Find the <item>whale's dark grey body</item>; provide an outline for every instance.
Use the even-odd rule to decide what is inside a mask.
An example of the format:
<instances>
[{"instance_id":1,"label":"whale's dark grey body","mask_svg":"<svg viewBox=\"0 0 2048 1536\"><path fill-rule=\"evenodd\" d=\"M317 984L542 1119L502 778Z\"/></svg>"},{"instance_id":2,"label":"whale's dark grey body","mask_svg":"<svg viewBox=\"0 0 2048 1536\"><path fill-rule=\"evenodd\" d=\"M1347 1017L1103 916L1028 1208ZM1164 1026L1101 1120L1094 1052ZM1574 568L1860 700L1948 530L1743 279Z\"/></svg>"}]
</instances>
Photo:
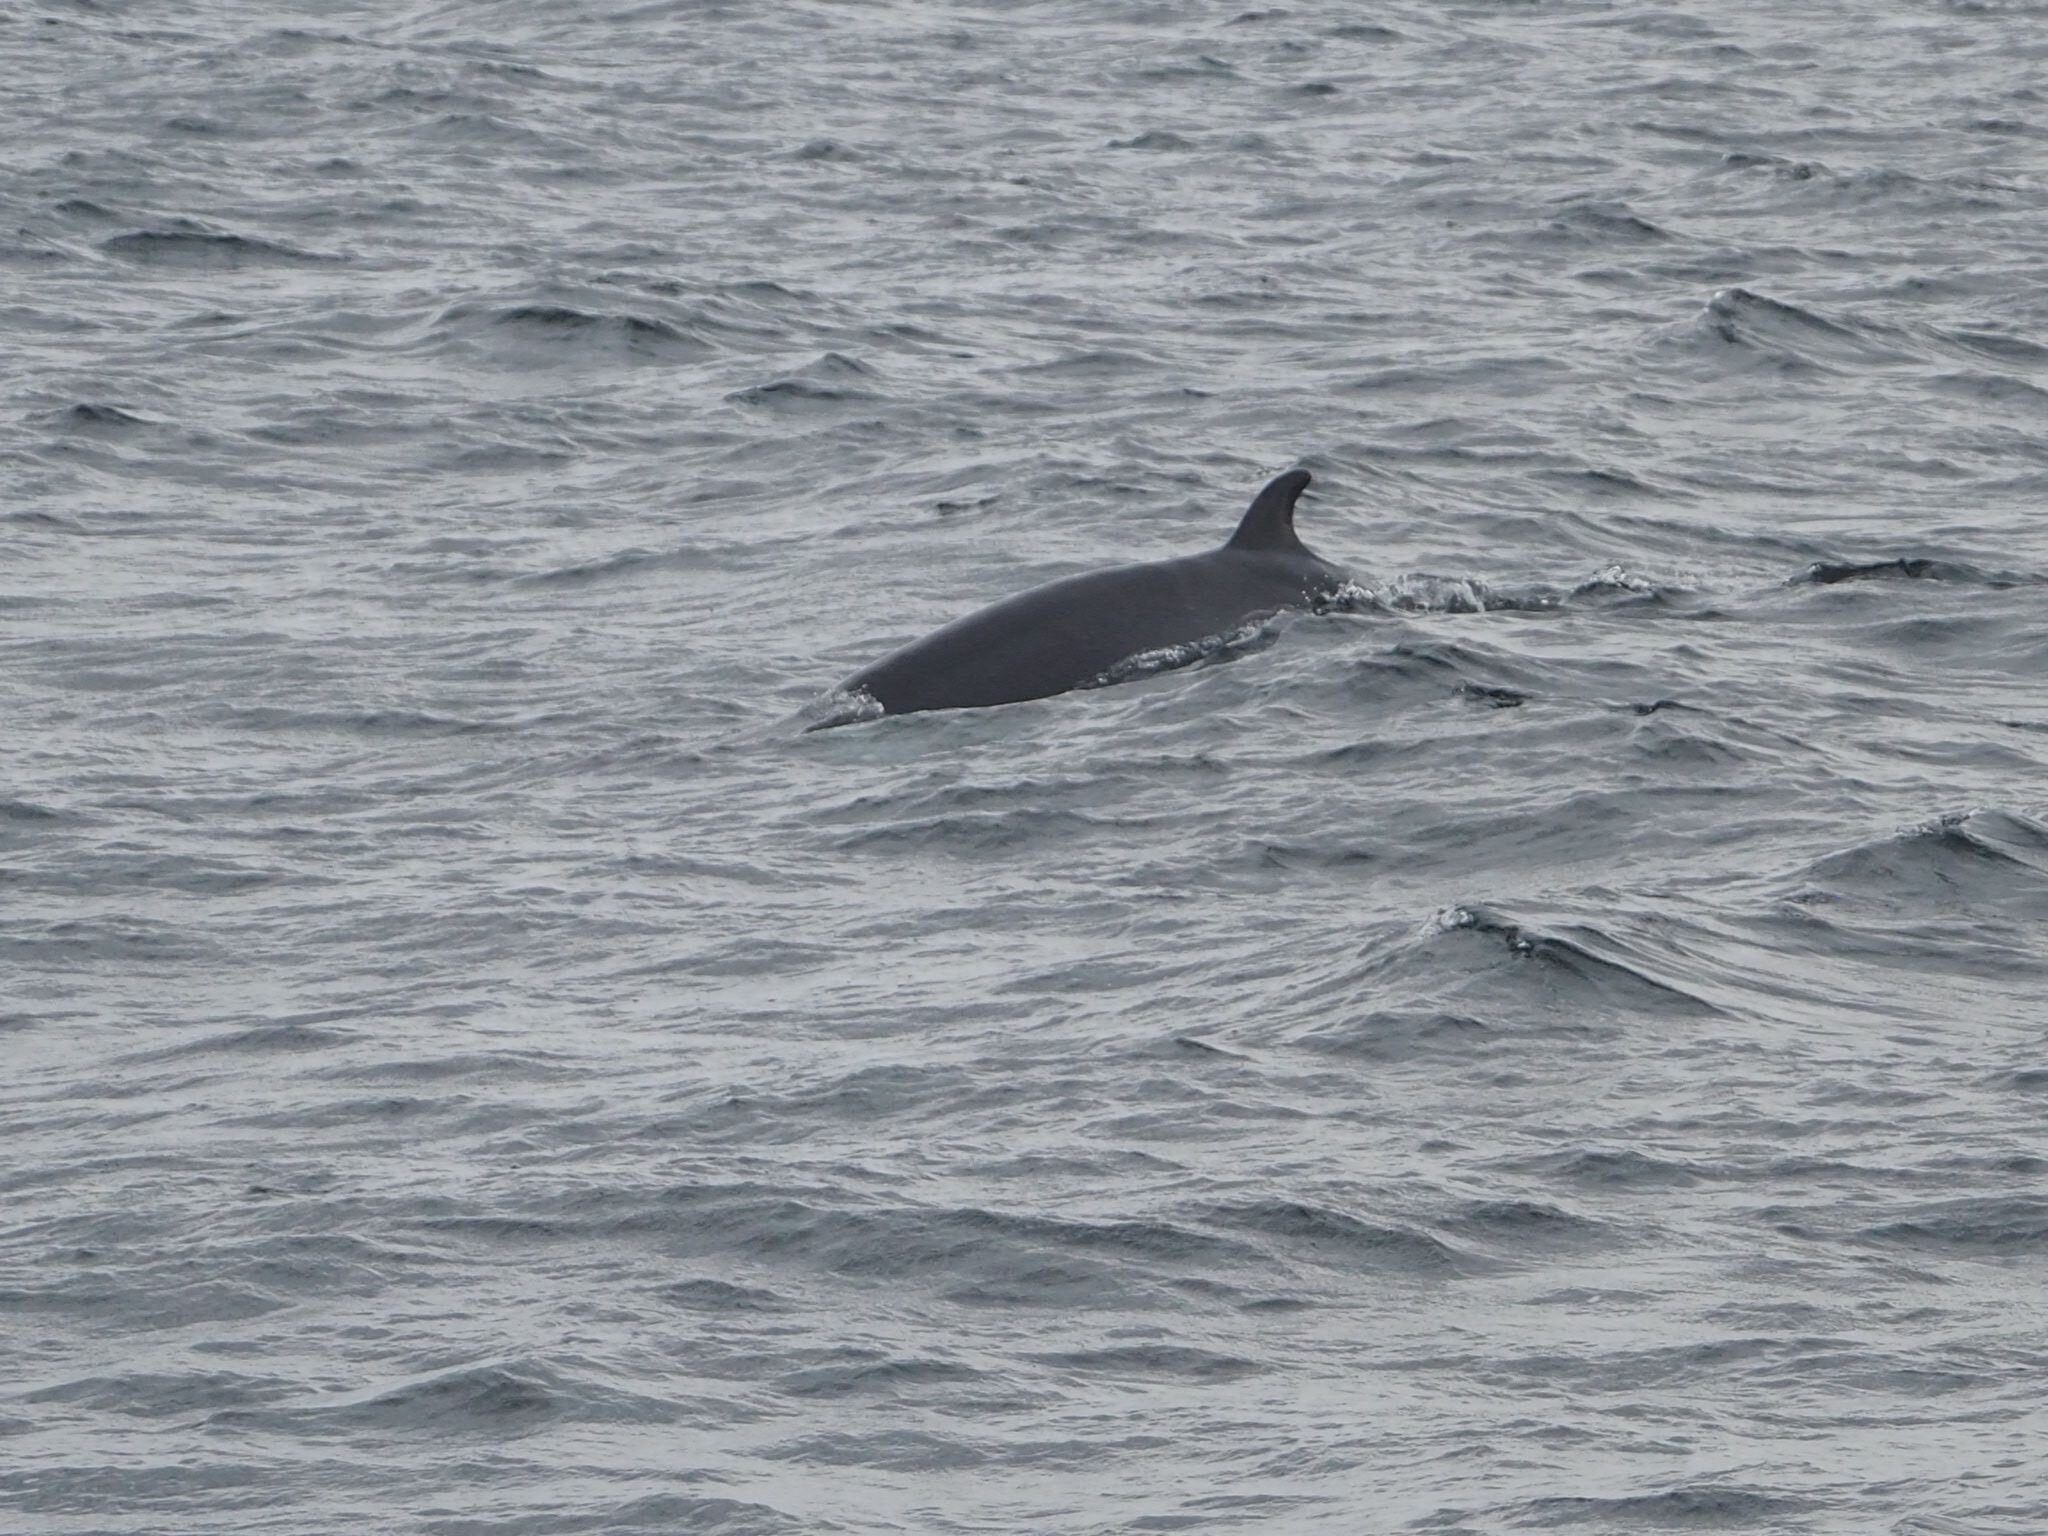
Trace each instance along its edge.
<instances>
[{"instance_id":1,"label":"whale's dark grey body","mask_svg":"<svg viewBox=\"0 0 2048 1536\"><path fill-rule=\"evenodd\" d=\"M1314 607L1332 596L1348 578L1302 545L1293 528L1294 505L1312 477L1297 469L1274 480L1256 497L1229 543L1208 553L1087 573L1031 589L945 626L851 676L841 690L870 698L887 714L986 706L1040 698L1108 680L1121 662L1232 635L1283 610Z\"/></svg>"}]
</instances>

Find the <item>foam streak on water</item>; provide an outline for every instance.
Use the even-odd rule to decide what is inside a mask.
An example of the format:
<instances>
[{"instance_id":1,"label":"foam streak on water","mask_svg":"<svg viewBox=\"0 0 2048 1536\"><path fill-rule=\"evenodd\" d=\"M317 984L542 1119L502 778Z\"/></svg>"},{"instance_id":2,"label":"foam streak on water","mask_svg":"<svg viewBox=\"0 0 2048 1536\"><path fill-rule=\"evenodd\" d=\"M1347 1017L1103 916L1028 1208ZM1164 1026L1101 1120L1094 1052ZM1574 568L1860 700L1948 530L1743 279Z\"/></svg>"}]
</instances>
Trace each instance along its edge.
<instances>
[{"instance_id":1,"label":"foam streak on water","mask_svg":"<svg viewBox=\"0 0 2048 1536\"><path fill-rule=\"evenodd\" d=\"M0 1528L36 1533L1736 1530L2018 1536L2048 1528L2048 788L2048 161L2039 5L1117 4L304 4L35 0L0 22ZM1300 463L1317 476L1298 526L1358 581L1338 612L1288 616L1188 667L1030 705L800 730L824 690L907 638L1039 579L1220 542L1266 477Z\"/></svg>"}]
</instances>

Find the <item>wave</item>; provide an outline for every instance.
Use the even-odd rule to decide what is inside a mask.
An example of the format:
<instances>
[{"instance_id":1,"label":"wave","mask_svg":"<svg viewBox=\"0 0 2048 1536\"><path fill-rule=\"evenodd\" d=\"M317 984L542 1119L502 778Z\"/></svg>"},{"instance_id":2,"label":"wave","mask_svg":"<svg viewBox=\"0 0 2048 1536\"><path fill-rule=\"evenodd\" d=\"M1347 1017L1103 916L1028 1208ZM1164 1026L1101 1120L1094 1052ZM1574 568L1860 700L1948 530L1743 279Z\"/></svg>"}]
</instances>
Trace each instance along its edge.
<instances>
[{"instance_id":1,"label":"wave","mask_svg":"<svg viewBox=\"0 0 2048 1536\"><path fill-rule=\"evenodd\" d=\"M1890 836L1827 855L1808 866L1789 900L1797 904L1918 916L1931 920L1960 920L1967 914L2001 911L2030 919L2048 918L2048 826L2016 813L1986 808L1948 813Z\"/></svg>"},{"instance_id":2,"label":"wave","mask_svg":"<svg viewBox=\"0 0 2048 1536\"><path fill-rule=\"evenodd\" d=\"M506 720L468 719L421 710L391 708L377 709L308 709L271 705L224 706L213 712L216 720L245 728L269 731L303 731L383 738L454 736L503 733L520 729L518 722Z\"/></svg>"},{"instance_id":3,"label":"wave","mask_svg":"<svg viewBox=\"0 0 2048 1536\"><path fill-rule=\"evenodd\" d=\"M1703 1483L1652 1493L1608 1497L1554 1496L1531 1500L1521 1508L1527 1519L1540 1526L1579 1530L1591 1525L1632 1534L1653 1529L1756 1531L1762 1529L1787 1529L1815 1507L1811 1500L1774 1494L1737 1484Z\"/></svg>"},{"instance_id":4,"label":"wave","mask_svg":"<svg viewBox=\"0 0 2048 1536\"><path fill-rule=\"evenodd\" d=\"M765 1288L741 1285L712 1278L700 1278L673 1282L660 1288L656 1293L662 1301L692 1310L724 1314L738 1312L785 1312L795 1308L797 1304L779 1293Z\"/></svg>"},{"instance_id":5,"label":"wave","mask_svg":"<svg viewBox=\"0 0 2048 1536\"><path fill-rule=\"evenodd\" d=\"M1491 648L1445 640L1411 639L1347 662L1342 683L1348 696L1384 708L1406 701L1455 696L1474 704L1495 708L1515 708L1542 693L1542 681L1528 661ZM1360 761L1394 749L1376 741L1348 744L1328 751L1325 761Z\"/></svg>"},{"instance_id":6,"label":"wave","mask_svg":"<svg viewBox=\"0 0 2048 1536\"><path fill-rule=\"evenodd\" d=\"M558 1421L660 1424L673 1416L674 1409L662 1400L635 1393L540 1359L515 1358L427 1372L389 1385L348 1393L324 1401L273 1410L262 1418L288 1421L303 1432L423 1432L494 1437L531 1432Z\"/></svg>"},{"instance_id":7,"label":"wave","mask_svg":"<svg viewBox=\"0 0 2048 1536\"><path fill-rule=\"evenodd\" d=\"M1695 321L1696 334L1741 357L1787 369L1832 370L1848 366L1897 365L1911 361L1910 353L1898 345L1895 333L1867 322L1831 320L1816 310L1736 286L1716 292Z\"/></svg>"},{"instance_id":8,"label":"wave","mask_svg":"<svg viewBox=\"0 0 2048 1536\"><path fill-rule=\"evenodd\" d=\"M1994 1259L2048 1254L2048 1199L2018 1194L2006 1196L1981 1196L1935 1202L1860 1229L1856 1236L1867 1243L1953 1257Z\"/></svg>"},{"instance_id":9,"label":"wave","mask_svg":"<svg viewBox=\"0 0 2048 1536\"><path fill-rule=\"evenodd\" d=\"M1623 1191L1679 1189L1697 1186L1705 1171L1681 1160L1656 1156L1630 1148L1581 1148L1567 1149L1518 1160L1514 1167L1593 1191L1616 1190Z\"/></svg>"},{"instance_id":10,"label":"wave","mask_svg":"<svg viewBox=\"0 0 2048 1536\"><path fill-rule=\"evenodd\" d=\"M675 363L699 361L716 350L705 334L687 318L670 318L626 308L598 308L553 301L531 300L507 303L464 301L447 307L436 320L433 331L436 338L511 350L527 363L574 362L583 359Z\"/></svg>"},{"instance_id":11,"label":"wave","mask_svg":"<svg viewBox=\"0 0 2048 1536\"><path fill-rule=\"evenodd\" d=\"M1592 201L1573 199L1543 226L1542 235L1550 241L1597 247L1657 245L1673 241L1672 233L1619 201Z\"/></svg>"},{"instance_id":12,"label":"wave","mask_svg":"<svg viewBox=\"0 0 2048 1536\"><path fill-rule=\"evenodd\" d=\"M1550 1009L1592 1005L1626 1018L1645 1012L1707 1018L1720 1012L1716 1006L1673 981L1655 975L1654 962L1631 946L1588 924L1578 924L1565 931L1547 932L1525 926L1491 907L1471 903L1444 909L1432 919L1431 930L1446 937L1473 935L1499 944L1512 959L1535 966L1543 999Z\"/></svg>"},{"instance_id":13,"label":"wave","mask_svg":"<svg viewBox=\"0 0 2048 1536\"><path fill-rule=\"evenodd\" d=\"M561 1201L559 1209L533 1213L535 1243L626 1241L653 1246L669 1260L737 1256L759 1265L918 1286L971 1305L1109 1307L1126 1304L1156 1284L1185 1275L1212 1277L1267 1268L1259 1247L1240 1234L1212 1229L1200 1210L1179 1219L1150 1214L1090 1219L973 1206L836 1203L843 1195L744 1183L676 1186L651 1192L586 1193Z\"/></svg>"},{"instance_id":14,"label":"wave","mask_svg":"<svg viewBox=\"0 0 2048 1536\"><path fill-rule=\"evenodd\" d=\"M55 423L63 427L89 431L104 430L111 434L125 432L131 429L150 425L147 419L116 405L85 402L74 405L58 413L54 419Z\"/></svg>"},{"instance_id":15,"label":"wave","mask_svg":"<svg viewBox=\"0 0 2048 1536\"><path fill-rule=\"evenodd\" d=\"M551 586L577 586L676 571L699 571L709 569L728 569L744 558L750 546L714 551L696 545L666 551L632 548L546 570L521 574L513 579L520 585Z\"/></svg>"},{"instance_id":16,"label":"wave","mask_svg":"<svg viewBox=\"0 0 2048 1536\"><path fill-rule=\"evenodd\" d=\"M1988 571L1967 563L1920 556L1903 556L1873 560L1820 560L1812 562L1799 573L1787 579L1787 585L1834 585L1848 582L1882 580L1910 580L1979 587L1996 590L2048 582L2048 578L2013 572Z\"/></svg>"},{"instance_id":17,"label":"wave","mask_svg":"<svg viewBox=\"0 0 2048 1536\"><path fill-rule=\"evenodd\" d=\"M1474 1244L1498 1244L1504 1257L1525 1263L1538 1249L1544 1254L1613 1241L1616 1231L1610 1224L1575 1213L1549 1201L1507 1198L1467 1200L1443 1223L1449 1230Z\"/></svg>"},{"instance_id":18,"label":"wave","mask_svg":"<svg viewBox=\"0 0 2048 1536\"><path fill-rule=\"evenodd\" d=\"M1186 1345L1150 1343L1039 1353L1030 1358L1066 1370L1128 1378L1152 1378L1201 1382L1229 1381L1260 1373L1266 1367L1248 1358Z\"/></svg>"},{"instance_id":19,"label":"wave","mask_svg":"<svg viewBox=\"0 0 2048 1536\"><path fill-rule=\"evenodd\" d=\"M126 1416L169 1417L195 1413L212 1414L275 1402L289 1393L289 1386L279 1377L246 1375L231 1371L186 1370L182 1371L141 1371L80 1377L21 1393L16 1400L29 1403L56 1403L105 1410Z\"/></svg>"},{"instance_id":20,"label":"wave","mask_svg":"<svg viewBox=\"0 0 2048 1536\"><path fill-rule=\"evenodd\" d=\"M1109 141L1106 147L1113 149L1132 149L1157 152L1180 152L1197 148L1195 140L1169 130L1148 130L1129 138Z\"/></svg>"},{"instance_id":21,"label":"wave","mask_svg":"<svg viewBox=\"0 0 2048 1536\"><path fill-rule=\"evenodd\" d=\"M796 377L786 377L731 392L725 397L732 404L785 410L800 410L811 407L830 406L871 399L871 392L850 389Z\"/></svg>"},{"instance_id":22,"label":"wave","mask_svg":"<svg viewBox=\"0 0 2048 1536\"><path fill-rule=\"evenodd\" d=\"M727 393L726 400L741 405L795 411L874 401L879 397L878 391L865 381L876 378L875 368L840 352L827 352L800 370L765 383Z\"/></svg>"},{"instance_id":23,"label":"wave","mask_svg":"<svg viewBox=\"0 0 2048 1536\"><path fill-rule=\"evenodd\" d=\"M1417 930L1388 925L1363 942L1364 952L1301 979L1296 988L1298 1015L1285 1029L1290 1043L1326 1056L1389 1062L1441 1060L1457 1063L1501 1060L1537 1041L1638 1038L1661 1027L1706 1023L1724 1012L1712 999L1726 984L1711 963L1665 939L1653 923L1642 939L1617 936L1618 923L1601 928L1585 922L1539 930L1491 908L1467 904L1437 912Z\"/></svg>"},{"instance_id":24,"label":"wave","mask_svg":"<svg viewBox=\"0 0 2048 1536\"><path fill-rule=\"evenodd\" d=\"M809 140L790 153L790 159L807 162L858 163L868 158L867 154L836 139L822 137Z\"/></svg>"},{"instance_id":25,"label":"wave","mask_svg":"<svg viewBox=\"0 0 2048 1536\"><path fill-rule=\"evenodd\" d=\"M255 266L301 266L332 262L340 258L309 251L282 242L201 228L175 226L159 229L145 229L117 235L101 242L100 249L108 255L143 265L216 270Z\"/></svg>"},{"instance_id":26,"label":"wave","mask_svg":"<svg viewBox=\"0 0 2048 1536\"><path fill-rule=\"evenodd\" d=\"M1376 1272L1436 1275L1458 1273L1474 1267L1471 1258L1444 1240L1410 1225L1368 1220L1328 1206L1285 1200L1268 1200L1237 1204L1211 1205L1201 1210L1206 1223L1275 1242L1289 1258L1314 1265Z\"/></svg>"},{"instance_id":27,"label":"wave","mask_svg":"<svg viewBox=\"0 0 2048 1536\"><path fill-rule=\"evenodd\" d=\"M1335 1056L1385 1062L1401 1062L1441 1056L1457 1059L1483 1058L1499 1030L1472 1015L1425 1008L1377 1010L1321 1023L1296 1039L1304 1048Z\"/></svg>"},{"instance_id":28,"label":"wave","mask_svg":"<svg viewBox=\"0 0 2048 1536\"><path fill-rule=\"evenodd\" d=\"M990 1380L988 1374L954 1361L926 1356L896 1355L865 1348L846 1348L835 1352L843 1358L783 1373L773 1386L782 1395L800 1398L882 1397L898 1398L927 1387L971 1384Z\"/></svg>"}]
</instances>

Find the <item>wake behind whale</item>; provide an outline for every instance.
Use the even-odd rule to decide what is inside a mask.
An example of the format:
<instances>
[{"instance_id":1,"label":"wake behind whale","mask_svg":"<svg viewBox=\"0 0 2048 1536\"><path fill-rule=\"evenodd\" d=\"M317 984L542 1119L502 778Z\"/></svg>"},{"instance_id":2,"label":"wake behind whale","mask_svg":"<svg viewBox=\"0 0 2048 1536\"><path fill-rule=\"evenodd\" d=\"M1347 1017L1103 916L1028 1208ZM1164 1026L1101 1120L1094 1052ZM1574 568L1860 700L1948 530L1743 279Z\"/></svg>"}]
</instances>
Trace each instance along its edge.
<instances>
[{"instance_id":1,"label":"wake behind whale","mask_svg":"<svg viewBox=\"0 0 2048 1536\"><path fill-rule=\"evenodd\" d=\"M811 729L888 715L1019 702L1124 679L1139 658L1194 659L1209 647L1289 609L1315 609L1333 598L1350 578L1302 544L1294 529L1294 509L1312 476L1298 468L1274 479L1256 496L1228 543L1206 553L1085 573L1041 585L955 621L851 675L832 696L843 706Z\"/></svg>"}]
</instances>

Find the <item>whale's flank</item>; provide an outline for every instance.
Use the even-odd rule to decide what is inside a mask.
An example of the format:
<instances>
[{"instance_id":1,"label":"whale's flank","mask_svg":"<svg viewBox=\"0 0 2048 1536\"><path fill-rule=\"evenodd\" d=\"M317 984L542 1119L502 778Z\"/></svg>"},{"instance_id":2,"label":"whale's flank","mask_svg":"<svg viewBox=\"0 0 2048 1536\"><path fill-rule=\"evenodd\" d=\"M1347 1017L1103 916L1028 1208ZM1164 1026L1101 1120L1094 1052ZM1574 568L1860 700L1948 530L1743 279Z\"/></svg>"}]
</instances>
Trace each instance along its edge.
<instances>
[{"instance_id":1,"label":"whale's flank","mask_svg":"<svg viewBox=\"0 0 2048 1536\"><path fill-rule=\"evenodd\" d=\"M988 706L1050 696L1101 681L1131 657L1189 647L1240 631L1283 610L1312 607L1337 591L1346 577L1303 545L1294 529L1294 506L1312 478L1296 469L1276 478L1256 496L1227 544L1206 553L1085 573L1028 590L949 624L852 675L841 689L867 696L887 714Z\"/></svg>"}]
</instances>

